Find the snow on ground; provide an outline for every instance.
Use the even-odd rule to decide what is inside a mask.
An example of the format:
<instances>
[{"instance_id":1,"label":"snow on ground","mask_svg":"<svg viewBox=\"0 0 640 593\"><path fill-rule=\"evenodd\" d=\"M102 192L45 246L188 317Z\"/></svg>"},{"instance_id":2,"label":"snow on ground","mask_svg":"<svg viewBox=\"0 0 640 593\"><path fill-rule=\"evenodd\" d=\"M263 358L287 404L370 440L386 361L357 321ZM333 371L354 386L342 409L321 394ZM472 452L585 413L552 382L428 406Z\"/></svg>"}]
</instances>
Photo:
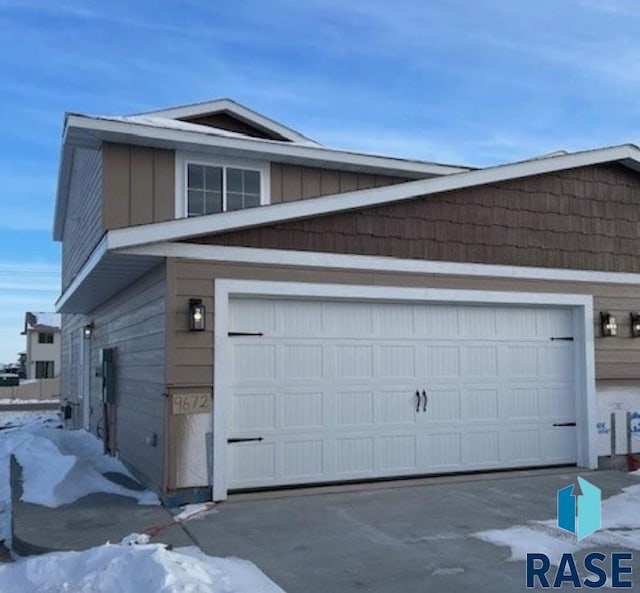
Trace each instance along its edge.
<instances>
[{"instance_id":1,"label":"snow on ground","mask_svg":"<svg viewBox=\"0 0 640 593\"><path fill-rule=\"evenodd\" d=\"M41 413L37 416L29 416L21 412L11 422L10 427L5 426L0 432L0 541L9 538L10 502L10 455L14 454L23 469L23 501L50 507L68 504L86 495L97 492L111 493L136 498L140 504L160 504L157 496L148 490L134 491L113 482L101 475L106 472L116 472L132 477L119 460L104 455L102 442L83 430L67 431L49 427L59 425L59 421L54 415Z\"/></svg>"},{"instance_id":2,"label":"snow on ground","mask_svg":"<svg viewBox=\"0 0 640 593\"><path fill-rule=\"evenodd\" d=\"M0 411L0 430L12 428L24 428L32 424L54 428L62 426L58 412L52 411L30 410L28 411Z\"/></svg>"},{"instance_id":3,"label":"snow on ground","mask_svg":"<svg viewBox=\"0 0 640 593\"><path fill-rule=\"evenodd\" d=\"M50 399L39 399L17 398L4 398L0 400L0 406L9 406L19 404L55 404L60 402L60 398ZM5 412L0 412L3 416Z\"/></svg>"},{"instance_id":4,"label":"snow on ground","mask_svg":"<svg viewBox=\"0 0 640 593\"><path fill-rule=\"evenodd\" d=\"M174 522L184 522L190 520L203 518L204 517L217 512L216 505L214 502L206 502L204 503L188 504L182 507L180 512L173 517Z\"/></svg>"},{"instance_id":5,"label":"snow on ground","mask_svg":"<svg viewBox=\"0 0 640 593\"><path fill-rule=\"evenodd\" d=\"M116 544L108 544L80 552L62 552L43 555L0 566L0 590L4 593L37 593L66 591L79 593L285 593L270 580L251 562L235 558L220 558L208 556L195 547L179 548L170 551L160 544L135 544L137 537L129 537L127 542Z\"/></svg>"},{"instance_id":6,"label":"snow on ground","mask_svg":"<svg viewBox=\"0 0 640 593\"><path fill-rule=\"evenodd\" d=\"M624 488L621 493L604 500L602 504L602 529L578 543L575 536L559 529L556 520L533 521L526 525L519 525L507 529L482 531L473 535L479 539L497 545L510 547L511 551L510 561L525 560L527 553L536 552L545 553L553 564L557 565L563 553L574 553L579 550L607 546L618 547L640 551L640 484ZM640 478L640 472L632 472L636 476Z\"/></svg>"}]
</instances>

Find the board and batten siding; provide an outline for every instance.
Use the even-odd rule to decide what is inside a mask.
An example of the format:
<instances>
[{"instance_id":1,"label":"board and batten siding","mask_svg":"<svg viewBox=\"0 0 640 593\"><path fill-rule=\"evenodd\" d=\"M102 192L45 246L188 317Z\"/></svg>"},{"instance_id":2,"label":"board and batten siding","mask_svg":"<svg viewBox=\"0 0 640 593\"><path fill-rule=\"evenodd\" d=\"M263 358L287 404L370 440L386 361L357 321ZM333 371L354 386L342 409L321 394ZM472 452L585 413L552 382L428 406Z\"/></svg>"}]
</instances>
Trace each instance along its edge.
<instances>
[{"instance_id":1,"label":"board and batten siding","mask_svg":"<svg viewBox=\"0 0 640 593\"><path fill-rule=\"evenodd\" d=\"M276 163L271 163L271 202L276 203L303 199L358 190L384 186L407 181L407 179L379 174L366 173L353 171L326 169Z\"/></svg>"},{"instance_id":2,"label":"board and batten siding","mask_svg":"<svg viewBox=\"0 0 640 593\"><path fill-rule=\"evenodd\" d=\"M168 345L167 374L171 382L180 383L192 381L210 383L213 379L213 343L214 279L219 278L322 283L502 291L585 294L594 296L594 320L596 374L597 380L640 380L640 339L630 338L629 311L640 310L640 292L637 287L617 284L554 281L530 279L512 279L387 272L356 271L271 265L255 265L208 262L184 259L169 259L167 276L169 333L171 341ZM194 333L188 331L186 313L189 297L202 298L207 310L207 331ZM599 311L610 311L618 316L619 338L600 338Z\"/></svg>"},{"instance_id":3,"label":"board and batten siding","mask_svg":"<svg viewBox=\"0 0 640 593\"><path fill-rule=\"evenodd\" d=\"M100 149L75 148L69 186L69 192L67 210L63 233L62 254L62 286L63 290L70 284L90 255L102 236L101 192L102 184L102 157Z\"/></svg>"},{"instance_id":4,"label":"board and batten siding","mask_svg":"<svg viewBox=\"0 0 640 593\"><path fill-rule=\"evenodd\" d=\"M121 144L105 143L103 147L104 195L102 214L105 230L171 220L175 218L175 151ZM276 203L383 186L407 181L403 178L362 172L318 168L276 163L271 163L271 202Z\"/></svg>"},{"instance_id":5,"label":"board and batten siding","mask_svg":"<svg viewBox=\"0 0 640 593\"><path fill-rule=\"evenodd\" d=\"M165 335L166 321L165 298L165 265L161 264L123 291L87 315L63 315L63 360L62 395L77 403L78 372L79 368L76 341L81 340L81 328L90 321L95 325L90 343L92 370L100 367L100 351L104 348L116 348L116 391L115 446L121 459L146 484L160 491L164 486L165 380ZM102 411L102 379L92 371L90 389L91 414L90 430L102 438L104 434ZM146 439L153 434L157 434L157 447L150 446ZM81 410L76 411L76 426L81 426Z\"/></svg>"},{"instance_id":6,"label":"board and batten siding","mask_svg":"<svg viewBox=\"0 0 640 593\"><path fill-rule=\"evenodd\" d=\"M148 147L109 143L103 143L104 192L103 209L102 215L105 230L171 220L175 218L175 151Z\"/></svg>"}]
</instances>

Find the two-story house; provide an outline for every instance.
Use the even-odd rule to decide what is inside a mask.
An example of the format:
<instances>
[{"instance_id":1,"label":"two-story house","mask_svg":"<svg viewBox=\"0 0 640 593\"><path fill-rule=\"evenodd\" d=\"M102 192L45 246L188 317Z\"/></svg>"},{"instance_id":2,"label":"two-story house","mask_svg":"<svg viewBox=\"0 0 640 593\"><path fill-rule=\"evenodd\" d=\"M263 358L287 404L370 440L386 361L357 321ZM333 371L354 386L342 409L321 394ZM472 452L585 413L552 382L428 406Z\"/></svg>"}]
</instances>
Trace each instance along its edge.
<instances>
[{"instance_id":1,"label":"two-story house","mask_svg":"<svg viewBox=\"0 0 640 593\"><path fill-rule=\"evenodd\" d=\"M25 312L24 328L22 334L26 337L25 370L26 379L51 379L60 375L61 361L61 315L56 313L32 312Z\"/></svg>"},{"instance_id":2,"label":"two-story house","mask_svg":"<svg viewBox=\"0 0 640 593\"><path fill-rule=\"evenodd\" d=\"M565 464L596 468L608 393L637 402L640 392L640 240L640 149L631 145L547 157L481 169L332 149L228 99L131 116L109 117L66 114L55 217L55 239L63 243L62 293L56 306L63 315L62 395L80 403L77 423L98 434L145 483L175 500L202 497L224 499L230 490Z\"/></svg>"}]
</instances>

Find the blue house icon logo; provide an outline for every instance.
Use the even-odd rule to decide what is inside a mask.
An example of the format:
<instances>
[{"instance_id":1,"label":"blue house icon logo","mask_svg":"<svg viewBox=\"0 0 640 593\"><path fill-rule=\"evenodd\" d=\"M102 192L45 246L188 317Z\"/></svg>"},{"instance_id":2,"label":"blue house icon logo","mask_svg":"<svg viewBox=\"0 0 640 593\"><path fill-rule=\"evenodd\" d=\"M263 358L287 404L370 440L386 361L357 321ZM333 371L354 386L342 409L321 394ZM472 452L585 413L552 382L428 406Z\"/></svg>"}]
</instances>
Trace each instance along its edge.
<instances>
[{"instance_id":1,"label":"blue house icon logo","mask_svg":"<svg viewBox=\"0 0 640 593\"><path fill-rule=\"evenodd\" d=\"M561 489L557 493L558 527L576 535L579 542L601 528L601 490L583 478L578 477L578 486L582 493L574 493L574 484Z\"/></svg>"}]
</instances>

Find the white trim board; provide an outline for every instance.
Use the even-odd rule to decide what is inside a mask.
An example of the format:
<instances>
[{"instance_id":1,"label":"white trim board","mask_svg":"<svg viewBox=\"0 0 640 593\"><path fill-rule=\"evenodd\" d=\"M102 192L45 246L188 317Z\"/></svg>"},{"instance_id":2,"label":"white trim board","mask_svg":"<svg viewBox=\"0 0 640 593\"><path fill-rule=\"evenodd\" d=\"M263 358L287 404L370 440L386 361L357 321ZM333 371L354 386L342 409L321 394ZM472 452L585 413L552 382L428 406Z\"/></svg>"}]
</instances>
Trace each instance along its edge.
<instances>
[{"instance_id":1,"label":"white trim board","mask_svg":"<svg viewBox=\"0 0 640 593\"><path fill-rule=\"evenodd\" d=\"M144 246L123 249L120 253L133 255L186 258L198 260L266 265L283 265L316 268L341 269L365 271L484 277L511 279L543 280L611 284L640 285L640 274L612 272L500 265L409 259L363 255L353 255L303 251L176 243L167 242Z\"/></svg>"},{"instance_id":2,"label":"white trim board","mask_svg":"<svg viewBox=\"0 0 640 593\"><path fill-rule=\"evenodd\" d=\"M640 169L640 151L637 147L626 145L618 147L541 159L415 181L401 183L388 186L329 195L320 197L300 200L238 211L149 224L113 230L113 247L123 247L226 232L276 223L348 211L402 201L445 192L578 167L616 161L634 162Z\"/></svg>"},{"instance_id":3,"label":"white trim board","mask_svg":"<svg viewBox=\"0 0 640 593\"><path fill-rule=\"evenodd\" d=\"M469 170L471 168L367 153L362 153L304 143L293 143L248 137L233 137L216 135L213 128L210 133L183 130L114 118L89 116L80 114L69 114L66 121L65 132L68 142L81 144L88 143L92 146L99 146L101 141L109 141L208 152L226 149L258 154L275 161L290 162L291 158L301 162L321 163L328 168L336 165L362 168L379 169L380 174L390 173L400 175L404 173L410 176L427 175L445 175ZM248 158L259 158L253 155Z\"/></svg>"},{"instance_id":4,"label":"white trim board","mask_svg":"<svg viewBox=\"0 0 640 593\"><path fill-rule=\"evenodd\" d=\"M490 291L426 289L352 285L343 285L220 279L215 279L214 284L215 303L214 368L213 430L213 500L225 500L227 495L227 471L226 462L227 440L227 394L220 391L226 383L225 371L229 368L228 351L228 311L230 298L237 296L256 296L319 299L345 299L361 301L372 301L431 303L480 304L549 306L568 307L574 311L574 320L576 352L575 379L577 406L577 461L579 466L591 469L597 468L595 417L595 383L594 340L592 324L593 312L593 300L591 296L563 294L498 292Z\"/></svg>"},{"instance_id":5,"label":"white trim board","mask_svg":"<svg viewBox=\"0 0 640 593\"><path fill-rule=\"evenodd\" d=\"M223 98L214 100L135 114L161 117L173 119L189 118L214 114L227 113L234 115L241 121L251 124L264 131L274 133L290 141L297 142L311 142L318 144L317 142L290 128L276 121L250 109L228 98Z\"/></svg>"}]
</instances>

